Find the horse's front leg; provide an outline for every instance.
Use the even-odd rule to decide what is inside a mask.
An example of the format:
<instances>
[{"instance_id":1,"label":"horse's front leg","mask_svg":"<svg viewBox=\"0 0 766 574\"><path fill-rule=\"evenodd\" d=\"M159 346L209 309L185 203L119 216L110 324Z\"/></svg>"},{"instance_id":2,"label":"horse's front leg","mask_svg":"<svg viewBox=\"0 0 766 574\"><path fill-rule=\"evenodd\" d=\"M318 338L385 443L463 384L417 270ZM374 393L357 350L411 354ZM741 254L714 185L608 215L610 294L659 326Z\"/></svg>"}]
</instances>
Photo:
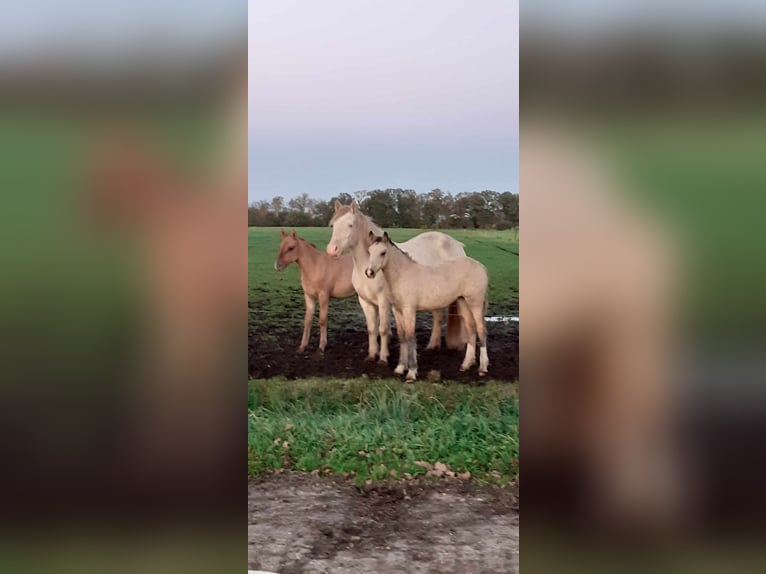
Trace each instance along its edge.
<instances>
[{"instance_id":1,"label":"horse's front leg","mask_svg":"<svg viewBox=\"0 0 766 574\"><path fill-rule=\"evenodd\" d=\"M320 310L319 314L320 334L320 341L319 350L324 353L327 343L327 326L329 302L329 295L326 293L319 293L319 300Z\"/></svg>"},{"instance_id":2,"label":"horse's front leg","mask_svg":"<svg viewBox=\"0 0 766 574\"><path fill-rule=\"evenodd\" d=\"M395 373L400 375L405 373L408 365L408 347L403 326L403 319L402 315L396 307L392 307L394 315L398 338L400 346L399 360L397 366L394 371Z\"/></svg>"},{"instance_id":3,"label":"horse's front leg","mask_svg":"<svg viewBox=\"0 0 766 574\"><path fill-rule=\"evenodd\" d=\"M443 309L438 309L433 311L433 324L431 336L427 348L429 350L441 348L441 335L442 327Z\"/></svg>"},{"instance_id":4,"label":"horse's front leg","mask_svg":"<svg viewBox=\"0 0 766 574\"><path fill-rule=\"evenodd\" d=\"M299 352L304 352L309 342L310 330L316 306L314 299L306 293L304 293L306 309L304 321L304 328L301 343L299 348Z\"/></svg>"},{"instance_id":5,"label":"horse's front leg","mask_svg":"<svg viewBox=\"0 0 766 574\"><path fill-rule=\"evenodd\" d=\"M413 381L417 379L417 348L415 331L416 325L416 311L414 307L407 307L402 312L402 320L404 327L405 337L407 342L408 364L408 371L406 376L406 380Z\"/></svg>"},{"instance_id":6,"label":"horse's front leg","mask_svg":"<svg viewBox=\"0 0 766 574\"><path fill-rule=\"evenodd\" d=\"M391 306L390 301L385 298L381 298L378 303L378 310L379 314L378 321L379 322L378 327L381 341L379 362L382 364L388 364L390 329L390 310Z\"/></svg>"},{"instance_id":7,"label":"horse's front leg","mask_svg":"<svg viewBox=\"0 0 766 574\"><path fill-rule=\"evenodd\" d=\"M366 360L370 361L374 361L377 355L378 350L377 335L376 326L377 328L377 307L365 300L360 295L359 301L365 316L368 336L368 355Z\"/></svg>"}]
</instances>

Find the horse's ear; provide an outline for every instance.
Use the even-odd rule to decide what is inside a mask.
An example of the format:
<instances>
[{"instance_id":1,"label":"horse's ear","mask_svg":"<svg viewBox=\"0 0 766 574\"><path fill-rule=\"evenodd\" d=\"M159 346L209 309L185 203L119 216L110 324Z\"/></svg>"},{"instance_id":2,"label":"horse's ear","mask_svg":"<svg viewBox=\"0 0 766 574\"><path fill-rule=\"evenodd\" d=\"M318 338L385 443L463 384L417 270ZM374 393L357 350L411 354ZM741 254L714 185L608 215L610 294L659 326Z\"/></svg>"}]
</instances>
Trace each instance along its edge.
<instances>
[{"instance_id":1,"label":"horse's ear","mask_svg":"<svg viewBox=\"0 0 766 574\"><path fill-rule=\"evenodd\" d=\"M285 229L280 229L280 232L282 237L286 237L287 235L284 230Z\"/></svg>"},{"instance_id":2,"label":"horse's ear","mask_svg":"<svg viewBox=\"0 0 766 574\"><path fill-rule=\"evenodd\" d=\"M374 239L375 235L374 237L374 232L371 230L370 229L368 236L370 239Z\"/></svg>"},{"instance_id":3,"label":"horse's ear","mask_svg":"<svg viewBox=\"0 0 766 574\"><path fill-rule=\"evenodd\" d=\"M384 232L384 237L387 243L391 243L391 240L387 232Z\"/></svg>"},{"instance_id":4,"label":"horse's ear","mask_svg":"<svg viewBox=\"0 0 766 574\"><path fill-rule=\"evenodd\" d=\"M336 212L339 211L342 206L342 205L338 199L335 199L334 205L334 209Z\"/></svg>"},{"instance_id":5,"label":"horse's ear","mask_svg":"<svg viewBox=\"0 0 766 574\"><path fill-rule=\"evenodd\" d=\"M353 213L356 213L358 209L358 205L356 201L357 200L353 200L351 204L351 209Z\"/></svg>"},{"instance_id":6,"label":"horse's ear","mask_svg":"<svg viewBox=\"0 0 766 574\"><path fill-rule=\"evenodd\" d=\"M295 229L293 229L292 236L294 238L296 238L296 233Z\"/></svg>"}]
</instances>

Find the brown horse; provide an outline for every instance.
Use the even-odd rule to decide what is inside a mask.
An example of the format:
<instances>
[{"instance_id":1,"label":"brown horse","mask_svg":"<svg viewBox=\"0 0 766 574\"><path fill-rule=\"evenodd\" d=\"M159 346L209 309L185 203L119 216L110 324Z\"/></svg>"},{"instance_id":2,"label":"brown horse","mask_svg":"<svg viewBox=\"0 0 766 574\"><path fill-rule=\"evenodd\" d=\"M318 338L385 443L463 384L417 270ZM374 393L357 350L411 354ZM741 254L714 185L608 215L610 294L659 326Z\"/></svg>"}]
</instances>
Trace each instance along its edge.
<instances>
[{"instance_id":1,"label":"brown horse","mask_svg":"<svg viewBox=\"0 0 766 574\"><path fill-rule=\"evenodd\" d=\"M327 342L327 317L330 298L347 298L355 293L352 281L353 262L350 254L338 258L334 258L318 250L315 245L296 235L295 231L290 235L281 230L282 239L275 265L276 271L281 271L294 262L299 266L301 273L301 283L304 293L306 308L303 334L299 351L304 352L308 344L311 325L318 299L320 310L319 319L320 329L320 340L319 351L324 352Z\"/></svg>"}]
</instances>

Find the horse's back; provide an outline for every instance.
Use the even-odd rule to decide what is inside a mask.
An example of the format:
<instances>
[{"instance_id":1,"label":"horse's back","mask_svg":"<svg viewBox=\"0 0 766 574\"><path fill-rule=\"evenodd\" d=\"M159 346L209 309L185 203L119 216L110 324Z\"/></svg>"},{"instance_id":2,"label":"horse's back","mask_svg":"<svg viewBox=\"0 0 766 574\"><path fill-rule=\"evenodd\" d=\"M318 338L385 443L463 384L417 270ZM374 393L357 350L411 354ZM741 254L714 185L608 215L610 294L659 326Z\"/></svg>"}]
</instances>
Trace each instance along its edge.
<instances>
[{"instance_id":1,"label":"horse's back","mask_svg":"<svg viewBox=\"0 0 766 574\"><path fill-rule=\"evenodd\" d=\"M429 231L418 235L407 241L399 244L399 247L413 258L413 260L420 264L433 266L441 262L461 257L465 257L464 244L444 233L433 231Z\"/></svg>"}]
</instances>

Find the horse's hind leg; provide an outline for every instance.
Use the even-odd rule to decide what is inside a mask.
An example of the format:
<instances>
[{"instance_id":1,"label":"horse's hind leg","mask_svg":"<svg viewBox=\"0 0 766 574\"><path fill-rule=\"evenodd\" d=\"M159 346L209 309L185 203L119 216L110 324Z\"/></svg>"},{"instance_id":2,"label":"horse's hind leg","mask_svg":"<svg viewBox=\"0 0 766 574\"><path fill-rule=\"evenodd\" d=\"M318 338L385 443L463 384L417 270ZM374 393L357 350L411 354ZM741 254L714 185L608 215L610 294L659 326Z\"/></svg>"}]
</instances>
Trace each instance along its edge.
<instances>
[{"instance_id":1,"label":"horse's hind leg","mask_svg":"<svg viewBox=\"0 0 766 574\"><path fill-rule=\"evenodd\" d=\"M309 295L304 293L306 309L303 333L301 343L299 348L299 352L304 352L309 342L310 330L316 306L314 299Z\"/></svg>"},{"instance_id":2,"label":"horse's hind leg","mask_svg":"<svg viewBox=\"0 0 766 574\"><path fill-rule=\"evenodd\" d=\"M466 330L467 337L466 354L460 368L461 371L466 371L475 363L476 357L476 325L471 311L464 299L460 298L458 301L458 308Z\"/></svg>"},{"instance_id":3,"label":"horse's hind leg","mask_svg":"<svg viewBox=\"0 0 766 574\"><path fill-rule=\"evenodd\" d=\"M403 318L400 312L394 307L392 307L394 315L400 348L399 359L398 364L394 371L397 374L404 374L408 365L408 346L403 325Z\"/></svg>"},{"instance_id":4,"label":"horse's hind leg","mask_svg":"<svg viewBox=\"0 0 766 574\"><path fill-rule=\"evenodd\" d=\"M320 335L320 341L319 350L324 353L327 343L327 324L328 318L329 296L327 293L320 293L319 298L320 311L319 313Z\"/></svg>"},{"instance_id":5,"label":"horse's hind leg","mask_svg":"<svg viewBox=\"0 0 766 574\"><path fill-rule=\"evenodd\" d=\"M378 328L381 340L379 362L384 364L388 364L390 329L390 310L391 306L389 301L384 299L379 301L378 310L379 314L378 319Z\"/></svg>"},{"instance_id":6,"label":"horse's hind leg","mask_svg":"<svg viewBox=\"0 0 766 574\"><path fill-rule=\"evenodd\" d=\"M427 348L428 350L441 348L441 340L442 322L444 310L442 309L433 310L433 324L431 336Z\"/></svg>"},{"instance_id":7,"label":"horse's hind leg","mask_svg":"<svg viewBox=\"0 0 766 574\"><path fill-rule=\"evenodd\" d=\"M378 350L377 335L377 307L361 298L360 295L359 301L365 316L368 336L368 355L366 360L370 361L374 361L377 355Z\"/></svg>"},{"instance_id":8,"label":"horse's hind leg","mask_svg":"<svg viewBox=\"0 0 766 574\"><path fill-rule=\"evenodd\" d=\"M478 374L482 376L487 373L489 362L487 348L487 342L486 327L484 317L484 304L482 301L482 304L471 308L472 315L476 325L476 330L478 334L480 349L480 358Z\"/></svg>"}]
</instances>

